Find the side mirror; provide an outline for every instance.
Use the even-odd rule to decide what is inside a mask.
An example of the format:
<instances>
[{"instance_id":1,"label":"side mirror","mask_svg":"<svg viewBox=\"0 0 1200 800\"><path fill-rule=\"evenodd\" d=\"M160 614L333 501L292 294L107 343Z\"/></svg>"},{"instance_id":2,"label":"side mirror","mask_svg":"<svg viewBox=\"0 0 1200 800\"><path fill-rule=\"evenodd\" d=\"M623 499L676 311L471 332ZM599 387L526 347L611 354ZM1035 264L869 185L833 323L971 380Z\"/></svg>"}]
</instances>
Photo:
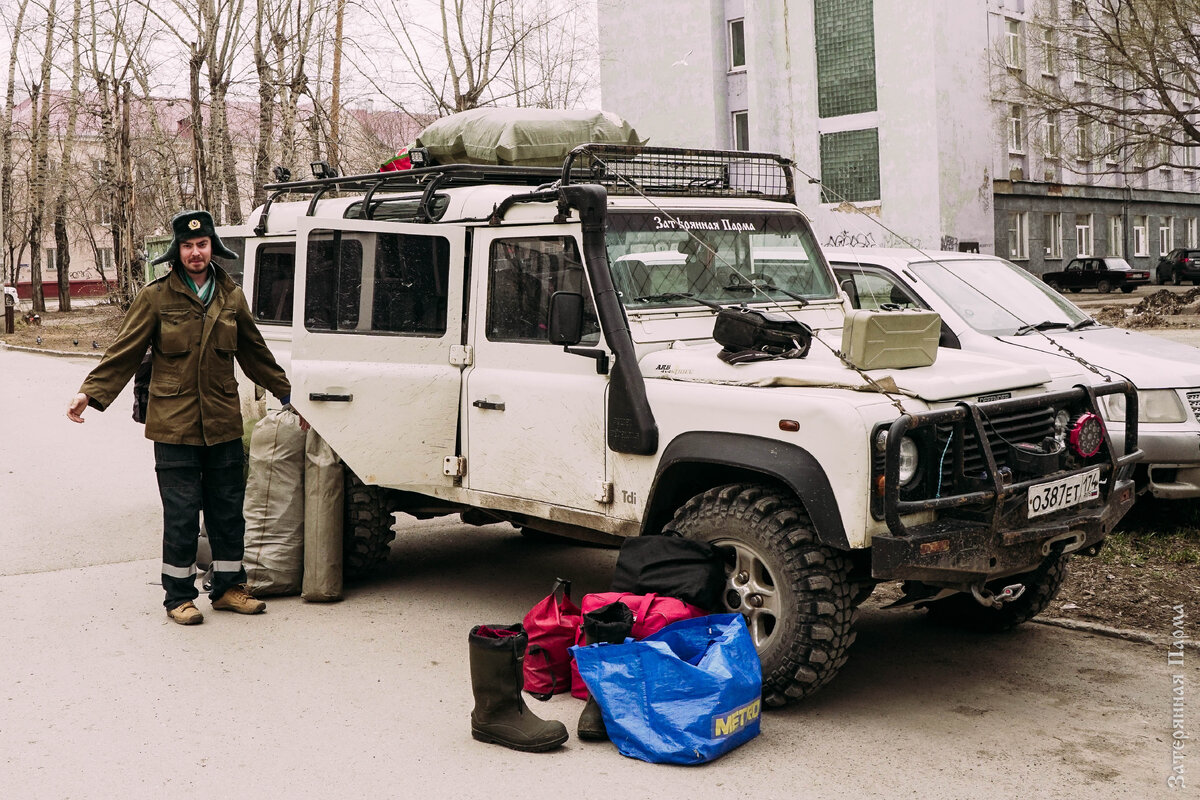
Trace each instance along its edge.
<instances>
[{"instance_id":1,"label":"side mirror","mask_svg":"<svg viewBox=\"0 0 1200 800\"><path fill-rule=\"evenodd\" d=\"M550 343L565 346L572 346L578 344L582 338L584 304L582 295L578 293L560 291L552 294L550 301L548 338Z\"/></svg>"}]
</instances>

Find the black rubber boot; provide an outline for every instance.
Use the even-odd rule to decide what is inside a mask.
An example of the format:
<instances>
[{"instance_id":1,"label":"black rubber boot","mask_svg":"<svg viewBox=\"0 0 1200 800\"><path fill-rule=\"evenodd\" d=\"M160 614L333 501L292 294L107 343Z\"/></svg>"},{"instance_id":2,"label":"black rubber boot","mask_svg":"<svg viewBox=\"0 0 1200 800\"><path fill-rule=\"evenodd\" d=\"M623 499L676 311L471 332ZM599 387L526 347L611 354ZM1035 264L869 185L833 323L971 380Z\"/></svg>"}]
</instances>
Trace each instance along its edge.
<instances>
[{"instance_id":1,"label":"black rubber boot","mask_svg":"<svg viewBox=\"0 0 1200 800\"><path fill-rule=\"evenodd\" d=\"M568 739L568 731L561 722L541 719L529 710L522 697L523 681L522 663L528 640L522 625L483 625L472 628L469 637L470 669L475 705L471 715L472 736L479 741L499 744L519 751L540 752L558 748Z\"/></svg>"},{"instance_id":2,"label":"black rubber boot","mask_svg":"<svg viewBox=\"0 0 1200 800\"><path fill-rule=\"evenodd\" d=\"M612 644L622 644L631 634L634 618L632 610L622 602L615 602L583 615L582 624L586 644L602 642ZM593 694L589 696L577 724L577 736L583 740L601 741L609 738L598 703Z\"/></svg>"}]
</instances>

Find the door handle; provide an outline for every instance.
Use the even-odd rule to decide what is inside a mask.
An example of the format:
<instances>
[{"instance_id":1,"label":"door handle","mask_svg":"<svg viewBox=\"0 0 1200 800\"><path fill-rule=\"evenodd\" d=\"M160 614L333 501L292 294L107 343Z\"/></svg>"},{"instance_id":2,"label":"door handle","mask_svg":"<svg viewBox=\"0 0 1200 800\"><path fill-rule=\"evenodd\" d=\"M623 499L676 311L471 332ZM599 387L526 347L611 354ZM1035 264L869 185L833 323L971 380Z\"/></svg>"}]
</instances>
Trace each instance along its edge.
<instances>
[{"instance_id":1,"label":"door handle","mask_svg":"<svg viewBox=\"0 0 1200 800\"><path fill-rule=\"evenodd\" d=\"M502 401L495 401L482 399L473 401L472 405L477 408L484 409L501 411L505 410L505 403Z\"/></svg>"},{"instance_id":2,"label":"door handle","mask_svg":"<svg viewBox=\"0 0 1200 800\"><path fill-rule=\"evenodd\" d=\"M319 392L314 392L309 394L309 400L315 402L350 402L354 399L352 394L335 394Z\"/></svg>"}]
</instances>

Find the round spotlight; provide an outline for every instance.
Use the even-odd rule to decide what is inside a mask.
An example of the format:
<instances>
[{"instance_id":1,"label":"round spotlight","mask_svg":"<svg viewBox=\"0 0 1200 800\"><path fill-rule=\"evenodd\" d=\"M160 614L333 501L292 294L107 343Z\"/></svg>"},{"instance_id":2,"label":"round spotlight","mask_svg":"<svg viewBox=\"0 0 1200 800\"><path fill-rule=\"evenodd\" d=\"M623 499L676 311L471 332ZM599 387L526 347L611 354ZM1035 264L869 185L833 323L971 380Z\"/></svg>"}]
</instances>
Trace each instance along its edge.
<instances>
[{"instance_id":1,"label":"round spotlight","mask_svg":"<svg viewBox=\"0 0 1200 800\"><path fill-rule=\"evenodd\" d=\"M910 437L906 436L901 440L900 451L899 472L898 476L901 486L907 486L912 482L918 473L919 455L916 443Z\"/></svg>"},{"instance_id":2,"label":"round spotlight","mask_svg":"<svg viewBox=\"0 0 1200 800\"><path fill-rule=\"evenodd\" d=\"M1104 437L1103 426L1096 414L1090 412L1084 412L1070 424L1069 442L1072 449L1077 455L1086 458L1093 456L1099 451Z\"/></svg>"}]
</instances>

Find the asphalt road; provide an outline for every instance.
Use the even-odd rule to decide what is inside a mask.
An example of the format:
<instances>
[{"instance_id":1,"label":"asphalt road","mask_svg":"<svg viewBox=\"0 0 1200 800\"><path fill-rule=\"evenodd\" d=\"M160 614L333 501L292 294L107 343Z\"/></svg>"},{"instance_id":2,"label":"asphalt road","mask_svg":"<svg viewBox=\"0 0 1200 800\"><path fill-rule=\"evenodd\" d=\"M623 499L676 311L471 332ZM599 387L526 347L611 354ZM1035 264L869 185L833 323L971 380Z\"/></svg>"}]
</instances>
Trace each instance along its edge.
<instances>
[{"instance_id":1,"label":"asphalt road","mask_svg":"<svg viewBox=\"0 0 1200 800\"><path fill-rule=\"evenodd\" d=\"M1186 668L1168 667L1165 649L1036 624L996 637L968 636L928 626L919 613L864 607L850 661L836 681L807 704L764 715L761 737L711 765L689 768L650 765L622 757L609 744L580 743L572 733L582 702L564 696L531 705L536 713L565 721L573 736L562 750L538 756L472 741L466 636L473 623L517 621L559 575L574 578L577 593L606 589L614 556L612 550L526 540L507 527L401 521L390 565L376 580L349 589L342 603L316 606L294 598L272 600L263 617L210 613L201 627L183 628L166 620L158 581L159 515L149 444L127 414L126 397L105 415L89 410L83 427L67 422L63 409L93 361L0 352L0 798L190 798L210 794L293 799L335 797L706 798L728 796L772 798L1136 798L1186 796L1200 783L1196 738L1186 743L1188 791L1170 792L1172 673L1185 675L1186 727L1195 736L1200 657L1188 650ZM1193 637L1197 599L1183 597Z\"/></svg>"}]
</instances>

